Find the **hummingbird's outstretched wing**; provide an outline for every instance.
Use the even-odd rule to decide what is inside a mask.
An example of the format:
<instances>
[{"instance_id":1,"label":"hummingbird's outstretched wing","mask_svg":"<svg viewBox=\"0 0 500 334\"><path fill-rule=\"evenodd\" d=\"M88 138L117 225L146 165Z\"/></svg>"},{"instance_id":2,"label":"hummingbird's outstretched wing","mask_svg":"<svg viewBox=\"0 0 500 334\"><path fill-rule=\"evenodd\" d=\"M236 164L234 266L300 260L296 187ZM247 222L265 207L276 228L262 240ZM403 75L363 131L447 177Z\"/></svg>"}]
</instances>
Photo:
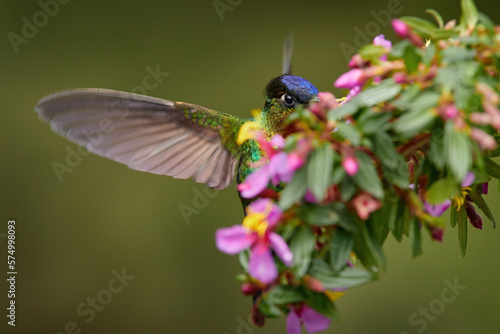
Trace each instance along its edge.
<instances>
[{"instance_id":1,"label":"hummingbird's outstretched wing","mask_svg":"<svg viewBox=\"0 0 500 334\"><path fill-rule=\"evenodd\" d=\"M103 89L77 89L64 91L47 96L40 100L35 109L41 119L51 125L53 130L98 155L126 164L129 168L152 173L168 175L183 179L192 177L196 182L203 183L213 188L220 189L227 187L233 179L237 156L235 137L239 128L244 120L227 114L221 113L195 105L180 102L176 102L135 94Z\"/></svg>"}]
</instances>

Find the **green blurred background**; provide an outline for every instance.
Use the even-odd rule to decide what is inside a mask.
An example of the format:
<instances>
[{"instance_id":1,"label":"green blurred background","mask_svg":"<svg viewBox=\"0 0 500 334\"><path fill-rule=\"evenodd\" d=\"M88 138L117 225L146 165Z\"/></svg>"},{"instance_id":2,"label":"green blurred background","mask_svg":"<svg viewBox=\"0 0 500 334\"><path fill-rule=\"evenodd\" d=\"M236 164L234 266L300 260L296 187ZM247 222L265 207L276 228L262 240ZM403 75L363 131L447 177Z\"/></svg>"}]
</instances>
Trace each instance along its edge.
<instances>
[{"instance_id":1,"label":"green blurred background","mask_svg":"<svg viewBox=\"0 0 500 334\"><path fill-rule=\"evenodd\" d=\"M204 187L189 180L180 180L133 171L115 162L91 155L86 156L59 182L51 165L54 161L65 164L67 149L76 146L51 132L49 127L38 120L32 108L41 97L57 90L80 87L99 87L130 91L142 85L148 66L170 74L147 95L194 103L242 116L263 105L263 89L269 79L280 74L282 41L290 29L295 31L294 73L309 79L321 90L333 90L332 81L346 70L347 61L340 48L341 43L357 48L356 29L371 29L367 34L371 39L378 31L395 40L386 22L375 20L373 13L391 9L400 12L390 17L409 15L425 17L424 10L431 7L442 13L445 20L460 17L459 1L402 0L398 1L221 1L233 8L219 17L212 1L72 1L59 7L59 11L15 52L7 36L10 31L21 36L24 16L31 22L41 9L37 1L3 0L0 4L0 85L2 94L0 204L2 224L0 229L1 277L6 275L6 223L9 218L17 221L17 324L14 329L6 324L7 286L3 277L0 282L1 333L64 333L67 322L74 321L82 333L285 333L285 319L269 321L263 329L248 325L249 298L241 296L235 276L239 271L238 259L221 253L215 249L214 233L217 228L241 223L242 212L234 185L210 199L208 205L187 222L178 210L181 204L193 206L194 190L204 191ZM408 241L398 245L391 236L385 247L389 266L379 281L349 291L338 302L342 323L332 325L328 332L335 333L437 333L499 333L500 293L500 233L485 219L483 231L470 230L469 249L464 261L458 259L456 230L448 229L442 244L425 240L423 256L411 259ZM89 297L104 297L113 273L123 269L135 278L87 323L89 316L77 314L77 307ZM438 306L445 280L455 280L468 288L434 318L429 318L425 331L419 314L417 327L409 323L409 317L421 307ZM480 0L477 6L498 23L500 19L499 5L496 1ZM488 199L500 218L499 195L493 190Z\"/></svg>"}]
</instances>

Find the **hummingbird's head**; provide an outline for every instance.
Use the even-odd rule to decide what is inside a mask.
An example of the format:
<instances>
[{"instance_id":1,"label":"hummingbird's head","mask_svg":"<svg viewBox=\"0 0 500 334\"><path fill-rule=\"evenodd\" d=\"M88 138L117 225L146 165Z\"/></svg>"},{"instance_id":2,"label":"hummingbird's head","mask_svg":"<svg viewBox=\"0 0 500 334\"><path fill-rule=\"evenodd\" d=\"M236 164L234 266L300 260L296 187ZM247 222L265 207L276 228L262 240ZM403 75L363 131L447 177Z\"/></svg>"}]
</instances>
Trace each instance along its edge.
<instances>
[{"instance_id":1,"label":"hummingbird's head","mask_svg":"<svg viewBox=\"0 0 500 334\"><path fill-rule=\"evenodd\" d=\"M318 94L318 90L312 83L301 77L285 74L272 79L266 87L266 104L269 102L277 102L283 109L294 108L298 105L308 106L308 103L316 99Z\"/></svg>"},{"instance_id":2,"label":"hummingbird's head","mask_svg":"<svg viewBox=\"0 0 500 334\"><path fill-rule=\"evenodd\" d=\"M306 108L310 102L317 101L318 89L312 83L301 77L285 74L272 79L267 86L265 91L266 95L263 113L263 124L269 135L278 133L286 135L284 122L289 114L293 112L297 106L301 105Z\"/></svg>"}]
</instances>

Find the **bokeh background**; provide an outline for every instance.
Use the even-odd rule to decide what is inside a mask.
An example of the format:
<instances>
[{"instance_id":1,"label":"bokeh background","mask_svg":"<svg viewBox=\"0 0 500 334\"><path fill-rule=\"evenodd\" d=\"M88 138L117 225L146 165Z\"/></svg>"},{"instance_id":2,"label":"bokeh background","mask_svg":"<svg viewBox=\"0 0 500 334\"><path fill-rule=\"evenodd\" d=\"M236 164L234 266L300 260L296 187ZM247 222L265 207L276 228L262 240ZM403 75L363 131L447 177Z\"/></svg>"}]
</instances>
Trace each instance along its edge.
<instances>
[{"instance_id":1,"label":"bokeh background","mask_svg":"<svg viewBox=\"0 0 500 334\"><path fill-rule=\"evenodd\" d=\"M0 90L1 101L0 162L0 259L1 333L78 333L71 325L72 320L82 333L194 333L216 334L285 333L285 319L269 321L263 329L248 325L249 298L241 296L235 276L239 271L238 259L221 253L215 249L214 233L217 228L241 223L242 212L234 185L209 199L205 207L185 220L178 209L182 205L194 207L195 192L205 188L189 180L180 180L133 171L115 162L91 155L81 155L59 181L51 165L56 162L66 165L67 149L76 149L75 145L51 132L49 127L38 120L32 108L41 97L57 90L81 87L99 87L130 91L140 89L148 67L170 73L147 95L194 103L242 116L263 105L263 89L269 79L280 74L282 42L289 30L295 31L294 73L309 79L321 90L333 90L332 83L346 68L347 60L339 45L360 47L357 30L363 31L370 39L380 32L395 40L387 22L376 20L373 13L392 10L391 17L410 15L425 17L424 9L435 8L447 20L460 17L459 1L402 0L376 1L307 1L220 0L232 9L219 16L212 1L71 1L60 5L57 12L15 51L8 39L10 31L21 36L24 16L31 22L42 8L36 0L2 0L0 4ZM500 308L500 233L485 219L483 231L470 229L469 250L464 260L458 260L457 230L447 229L443 244L424 239L424 255L412 260L408 241L398 245L391 236L385 247L389 266L379 281L349 291L337 303L341 313L341 323L332 325L328 333L498 333ZM17 319L15 329L6 324L6 223L9 218L17 221ZM136 277L88 322L90 314L78 315L77 306L98 295L105 298L113 270L120 271ZM415 317L417 324L409 322L410 314L439 303L446 281L455 281L468 288L436 315ZM478 0L478 7L498 23L500 19L499 2L489 0ZM500 196L493 189L487 199L500 218Z\"/></svg>"}]
</instances>

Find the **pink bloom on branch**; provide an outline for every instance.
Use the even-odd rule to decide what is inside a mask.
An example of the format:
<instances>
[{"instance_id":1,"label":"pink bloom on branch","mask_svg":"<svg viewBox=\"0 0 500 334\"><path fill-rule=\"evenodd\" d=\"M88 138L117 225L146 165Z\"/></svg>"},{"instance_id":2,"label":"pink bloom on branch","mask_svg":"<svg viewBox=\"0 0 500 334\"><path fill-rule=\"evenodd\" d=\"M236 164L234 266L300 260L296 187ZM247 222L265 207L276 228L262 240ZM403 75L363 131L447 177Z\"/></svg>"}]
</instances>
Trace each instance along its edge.
<instances>
[{"instance_id":1,"label":"pink bloom on branch","mask_svg":"<svg viewBox=\"0 0 500 334\"><path fill-rule=\"evenodd\" d=\"M451 119L455 118L458 114L459 112L455 105L453 104L447 104L441 111L442 115L444 119Z\"/></svg>"},{"instance_id":2,"label":"pink bloom on branch","mask_svg":"<svg viewBox=\"0 0 500 334\"><path fill-rule=\"evenodd\" d=\"M393 28L395 32L398 36L399 37L403 39L408 39L416 46L420 47L424 46L424 43L421 37L417 34L411 30L410 26L403 21L398 19L393 19L391 23Z\"/></svg>"},{"instance_id":3,"label":"pink bloom on branch","mask_svg":"<svg viewBox=\"0 0 500 334\"><path fill-rule=\"evenodd\" d=\"M334 86L338 88L343 88L350 89L360 85L363 84L364 80L363 75L363 71L360 69L353 69L343 74L335 81Z\"/></svg>"},{"instance_id":4,"label":"pink bloom on branch","mask_svg":"<svg viewBox=\"0 0 500 334\"><path fill-rule=\"evenodd\" d=\"M497 143L495 139L493 137L482 130L478 128L472 127L471 130L471 138L475 140L478 143L481 150L493 150L497 148Z\"/></svg>"},{"instance_id":5,"label":"pink bloom on branch","mask_svg":"<svg viewBox=\"0 0 500 334\"><path fill-rule=\"evenodd\" d=\"M424 208L426 212L435 217L440 217L451 205L451 200L447 199L442 203L434 205L431 204L426 201L424 203Z\"/></svg>"},{"instance_id":6,"label":"pink bloom on branch","mask_svg":"<svg viewBox=\"0 0 500 334\"><path fill-rule=\"evenodd\" d=\"M366 193L361 193L352 200L352 204L356 210L359 217L364 220L368 219L370 213L375 211L381 208L381 203L376 199L370 195Z\"/></svg>"},{"instance_id":7,"label":"pink bloom on branch","mask_svg":"<svg viewBox=\"0 0 500 334\"><path fill-rule=\"evenodd\" d=\"M253 277L264 283L269 283L275 280L278 276L278 272L271 250L289 267L292 263L293 256L288 246L282 237L276 233L272 231L279 221L281 217L281 210L269 199L258 199L250 204L247 208L247 215L242 225L235 225L231 227L218 229L215 236L217 248L222 252L232 255L236 254L250 247L249 269L249 274Z\"/></svg>"},{"instance_id":8,"label":"pink bloom on branch","mask_svg":"<svg viewBox=\"0 0 500 334\"><path fill-rule=\"evenodd\" d=\"M291 306L287 318L287 334L301 334L301 325L303 324L308 333L314 333L325 330L329 327L331 320L316 311L308 306L304 304L299 306Z\"/></svg>"},{"instance_id":9,"label":"pink bloom on branch","mask_svg":"<svg viewBox=\"0 0 500 334\"><path fill-rule=\"evenodd\" d=\"M404 22L398 19L393 19L391 23L394 30L398 37L402 38L406 38L410 35L411 31L410 27Z\"/></svg>"}]
</instances>

